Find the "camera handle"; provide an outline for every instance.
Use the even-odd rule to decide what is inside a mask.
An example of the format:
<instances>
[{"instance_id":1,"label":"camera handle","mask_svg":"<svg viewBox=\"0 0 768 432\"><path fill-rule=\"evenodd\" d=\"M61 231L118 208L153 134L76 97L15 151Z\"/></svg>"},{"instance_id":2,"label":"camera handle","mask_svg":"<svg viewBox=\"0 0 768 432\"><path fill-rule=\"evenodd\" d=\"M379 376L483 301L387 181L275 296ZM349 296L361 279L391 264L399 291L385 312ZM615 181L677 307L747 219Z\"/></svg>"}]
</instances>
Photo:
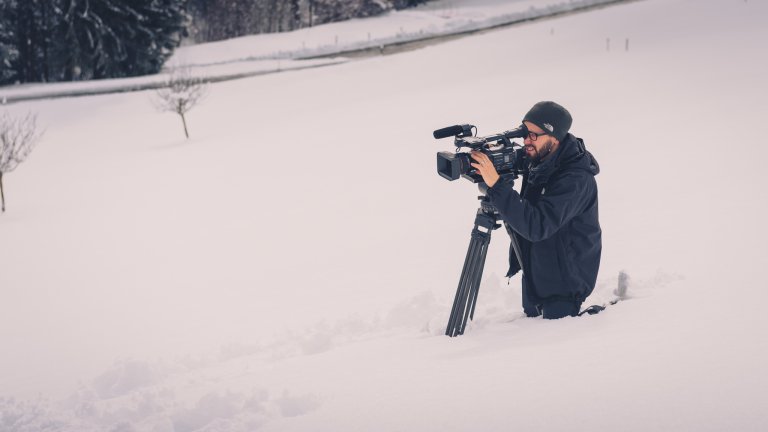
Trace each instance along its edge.
<instances>
[{"instance_id":1,"label":"camera handle","mask_svg":"<svg viewBox=\"0 0 768 432\"><path fill-rule=\"evenodd\" d=\"M479 183L480 190L483 195L477 197L480 201L480 207L477 212L469 246L445 334L451 338L463 334L468 321L473 319L475 308L492 231L501 227L498 223L500 215L486 195L487 187L486 183ZM512 246L522 268L522 258L519 245L515 236L511 235Z\"/></svg>"}]
</instances>

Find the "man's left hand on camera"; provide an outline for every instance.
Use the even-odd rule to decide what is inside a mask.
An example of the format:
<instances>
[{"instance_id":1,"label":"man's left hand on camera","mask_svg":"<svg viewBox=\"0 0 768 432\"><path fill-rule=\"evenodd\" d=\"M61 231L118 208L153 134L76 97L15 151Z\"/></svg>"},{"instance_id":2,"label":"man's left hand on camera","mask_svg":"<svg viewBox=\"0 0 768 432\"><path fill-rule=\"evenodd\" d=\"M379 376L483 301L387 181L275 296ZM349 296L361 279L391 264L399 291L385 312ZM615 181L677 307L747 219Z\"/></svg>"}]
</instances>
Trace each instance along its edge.
<instances>
[{"instance_id":1,"label":"man's left hand on camera","mask_svg":"<svg viewBox=\"0 0 768 432\"><path fill-rule=\"evenodd\" d=\"M500 177L489 157L483 153L478 151L474 151L469 154L477 163L471 163L471 166L475 168L489 188L494 186L493 185L498 181Z\"/></svg>"}]
</instances>

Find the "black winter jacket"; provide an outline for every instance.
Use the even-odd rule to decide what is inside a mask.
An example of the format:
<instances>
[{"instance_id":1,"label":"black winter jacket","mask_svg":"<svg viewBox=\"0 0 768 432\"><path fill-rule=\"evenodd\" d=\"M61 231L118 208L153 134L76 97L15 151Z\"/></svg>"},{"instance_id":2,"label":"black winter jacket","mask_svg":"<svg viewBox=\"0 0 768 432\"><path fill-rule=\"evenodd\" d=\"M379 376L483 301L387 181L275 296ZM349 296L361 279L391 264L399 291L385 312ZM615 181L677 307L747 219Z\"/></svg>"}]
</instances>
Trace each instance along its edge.
<instances>
[{"instance_id":1,"label":"black winter jacket","mask_svg":"<svg viewBox=\"0 0 768 432\"><path fill-rule=\"evenodd\" d=\"M524 175L520 195L515 191L511 180L503 177L488 191L488 196L501 215L511 234L516 236L520 244L524 273L524 288L532 301L540 305L543 299L571 299L582 301L591 293L595 286L601 255L601 230L598 219L598 198L596 182L594 176L599 173L599 166L594 158L585 148L582 140L568 134L553 155L538 165L530 165ZM509 278L522 269L511 247Z\"/></svg>"}]
</instances>

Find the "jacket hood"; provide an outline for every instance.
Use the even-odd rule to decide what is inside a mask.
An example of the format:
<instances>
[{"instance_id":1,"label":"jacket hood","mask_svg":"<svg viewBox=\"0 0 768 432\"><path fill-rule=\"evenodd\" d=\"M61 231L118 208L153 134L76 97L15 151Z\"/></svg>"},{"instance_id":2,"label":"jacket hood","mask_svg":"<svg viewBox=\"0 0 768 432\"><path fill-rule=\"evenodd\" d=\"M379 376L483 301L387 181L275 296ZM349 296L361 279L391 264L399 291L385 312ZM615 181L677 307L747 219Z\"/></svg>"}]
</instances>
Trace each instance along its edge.
<instances>
[{"instance_id":1,"label":"jacket hood","mask_svg":"<svg viewBox=\"0 0 768 432\"><path fill-rule=\"evenodd\" d=\"M586 171L595 177L600 171L599 164L591 153L586 150L583 140L568 133L558 148L553 156L536 165L532 164L529 168L529 182L535 184L546 183L551 175L559 170L572 169L577 169Z\"/></svg>"}]
</instances>

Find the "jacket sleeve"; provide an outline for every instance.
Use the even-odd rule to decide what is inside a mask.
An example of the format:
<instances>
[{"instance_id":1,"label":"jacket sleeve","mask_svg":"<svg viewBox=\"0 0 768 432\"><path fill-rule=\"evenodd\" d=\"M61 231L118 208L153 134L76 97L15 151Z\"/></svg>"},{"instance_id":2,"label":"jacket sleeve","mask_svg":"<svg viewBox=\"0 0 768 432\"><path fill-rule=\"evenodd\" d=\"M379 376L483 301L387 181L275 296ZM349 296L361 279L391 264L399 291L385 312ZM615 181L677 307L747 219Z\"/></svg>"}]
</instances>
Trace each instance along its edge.
<instances>
[{"instance_id":1,"label":"jacket sleeve","mask_svg":"<svg viewBox=\"0 0 768 432\"><path fill-rule=\"evenodd\" d=\"M512 182L498 181L492 188L488 189L488 196L491 202L499 212L506 223L516 232L529 241L536 242L549 238L587 207L596 189L594 178L588 174L575 171L563 173L559 178L547 185L543 194L534 205L527 200L523 200L519 194L512 187Z\"/></svg>"}]
</instances>

